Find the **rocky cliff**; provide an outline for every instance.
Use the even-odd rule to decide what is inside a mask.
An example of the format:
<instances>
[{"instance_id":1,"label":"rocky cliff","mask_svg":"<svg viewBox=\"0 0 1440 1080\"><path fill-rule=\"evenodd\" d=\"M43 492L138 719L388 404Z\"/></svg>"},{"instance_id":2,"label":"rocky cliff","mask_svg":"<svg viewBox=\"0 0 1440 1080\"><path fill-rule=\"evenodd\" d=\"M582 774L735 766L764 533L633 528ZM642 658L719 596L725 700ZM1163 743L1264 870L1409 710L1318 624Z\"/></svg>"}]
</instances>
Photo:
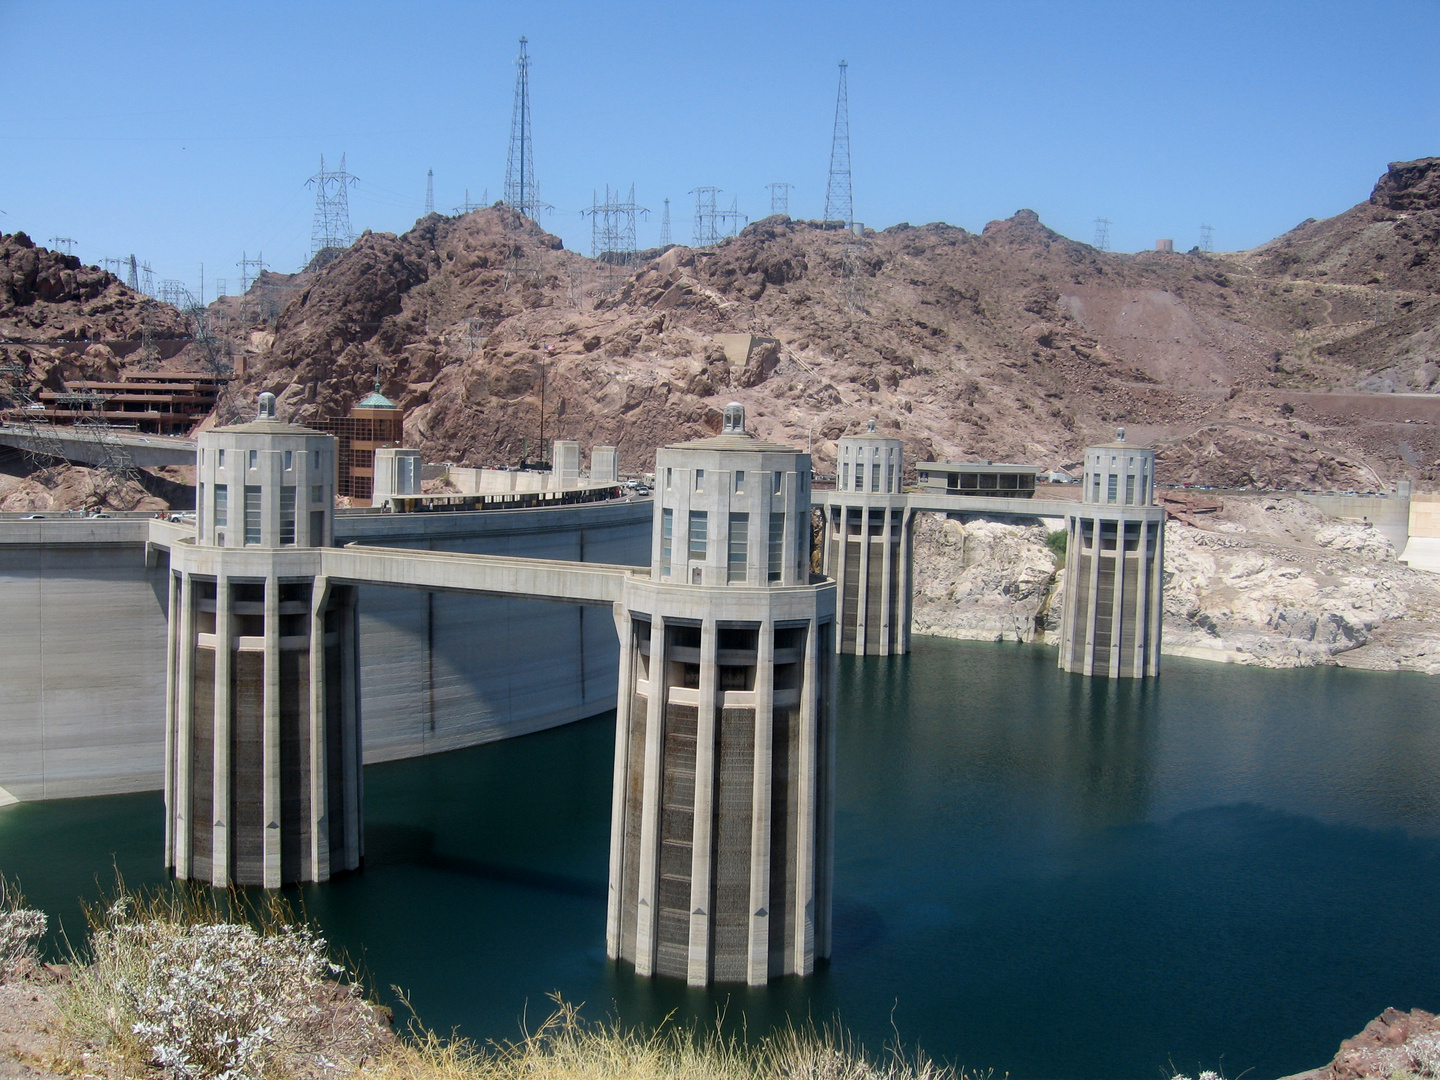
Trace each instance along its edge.
<instances>
[{"instance_id":1,"label":"rocky cliff","mask_svg":"<svg viewBox=\"0 0 1440 1080\"><path fill-rule=\"evenodd\" d=\"M1329 520L1313 507L1290 497L1226 497L1224 511L1198 528L1171 522L1166 529L1163 653L1265 667L1339 666L1440 674L1440 577L1396 562L1391 543L1368 524ZM973 518L961 522L923 515L916 527L913 632L960 638L1055 642L1064 589L1062 562L1047 545L1047 527Z\"/></svg>"}]
</instances>

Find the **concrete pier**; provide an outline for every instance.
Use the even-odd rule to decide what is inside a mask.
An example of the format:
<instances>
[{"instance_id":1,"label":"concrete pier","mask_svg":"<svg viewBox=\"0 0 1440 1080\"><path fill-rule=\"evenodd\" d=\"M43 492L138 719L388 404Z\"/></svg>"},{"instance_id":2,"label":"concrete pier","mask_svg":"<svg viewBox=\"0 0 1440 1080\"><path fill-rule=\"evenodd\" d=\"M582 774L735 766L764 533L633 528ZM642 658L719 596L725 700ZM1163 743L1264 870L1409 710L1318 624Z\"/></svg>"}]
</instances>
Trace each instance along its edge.
<instances>
[{"instance_id":1,"label":"concrete pier","mask_svg":"<svg viewBox=\"0 0 1440 1080\"><path fill-rule=\"evenodd\" d=\"M760 442L745 432L743 408L730 405L721 436L659 450L656 471L657 499L651 573L627 578L615 614L621 648L607 930L607 953L632 964L639 975L669 975L700 987L713 982L764 983L780 975L807 974L830 952L834 726L834 586L810 575L810 462L807 454Z\"/></svg>"},{"instance_id":2,"label":"concrete pier","mask_svg":"<svg viewBox=\"0 0 1440 1080\"><path fill-rule=\"evenodd\" d=\"M1163 595L1164 509L1154 504L1154 450L1125 443L1123 427L1114 443L1086 448L1082 503L1067 514L1067 585L1062 620L1059 666L1068 672L1114 678L1139 678L1159 673Z\"/></svg>"},{"instance_id":3,"label":"concrete pier","mask_svg":"<svg viewBox=\"0 0 1440 1080\"><path fill-rule=\"evenodd\" d=\"M256 421L202 434L197 453L197 530L194 541L171 547L166 726L166 863L180 877L223 887L327 880L333 873L357 868L363 855L358 643L355 587L331 582L324 573L324 550L332 535L335 467L333 437L275 419L273 396L266 394Z\"/></svg>"}]
</instances>

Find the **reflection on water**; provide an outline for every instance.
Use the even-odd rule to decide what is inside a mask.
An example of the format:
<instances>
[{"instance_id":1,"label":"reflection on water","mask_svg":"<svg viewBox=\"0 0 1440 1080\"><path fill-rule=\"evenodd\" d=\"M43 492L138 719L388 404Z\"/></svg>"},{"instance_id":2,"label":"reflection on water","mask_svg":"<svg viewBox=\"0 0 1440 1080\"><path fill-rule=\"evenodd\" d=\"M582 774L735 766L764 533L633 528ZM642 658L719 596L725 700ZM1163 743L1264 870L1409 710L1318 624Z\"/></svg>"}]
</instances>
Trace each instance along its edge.
<instances>
[{"instance_id":1,"label":"reflection on water","mask_svg":"<svg viewBox=\"0 0 1440 1080\"><path fill-rule=\"evenodd\" d=\"M421 1016L435 1028L503 1039L542 1016L551 990L630 1023L657 1022L670 1013L761 1030L788 1017L842 1018L873 1048L899 1037L955 1062L1027 1078L1157 1078L1171 1065L1275 1077L1318 1065L1382 1008L1440 1006L1440 939L1392 928L1424 921L1440 891L1440 722L1427 678L1341 671L1267 672L1168 659L1160 681L1112 683L1061 674L1044 648L916 639L914 655L841 663L834 961L812 979L700 992L666 980L641 980L607 963L603 951L612 720L607 716L512 742L366 769L367 858L364 872L294 894L331 937L361 959L379 986L406 986ZM159 880L160 798L148 795L0 808L0 870L21 876L31 898L75 925L75 899L111 876L111 855L130 881Z\"/></svg>"}]
</instances>

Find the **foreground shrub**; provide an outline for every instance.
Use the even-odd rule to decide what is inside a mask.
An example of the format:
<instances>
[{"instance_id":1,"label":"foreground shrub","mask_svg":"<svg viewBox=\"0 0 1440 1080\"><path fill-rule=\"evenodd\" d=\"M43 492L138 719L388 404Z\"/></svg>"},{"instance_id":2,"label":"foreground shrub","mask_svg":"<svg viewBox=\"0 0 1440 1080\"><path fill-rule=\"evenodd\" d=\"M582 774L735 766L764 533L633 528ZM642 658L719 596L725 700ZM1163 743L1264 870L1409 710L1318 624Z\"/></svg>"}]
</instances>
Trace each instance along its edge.
<instances>
[{"instance_id":1,"label":"foreground shrub","mask_svg":"<svg viewBox=\"0 0 1440 1080\"><path fill-rule=\"evenodd\" d=\"M91 912L90 956L59 1002L70 1040L94 1047L123 1067L158 1066L185 1080L256 1080L292 1071L306 1063L328 1068L327 1053L348 1058L373 1052L386 1033L355 987L330 982L345 969L328 961L325 939L288 919L277 906L264 913L259 927L226 920L217 906L199 893L137 898L122 891L105 909Z\"/></svg>"},{"instance_id":2,"label":"foreground shrub","mask_svg":"<svg viewBox=\"0 0 1440 1080\"><path fill-rule=\"evenodd\" d=\"M36 945L48 926L44 912L25 907L17 889L0 876L0 983L13 978L38 961Z\"/></svg>"}]
</instances>

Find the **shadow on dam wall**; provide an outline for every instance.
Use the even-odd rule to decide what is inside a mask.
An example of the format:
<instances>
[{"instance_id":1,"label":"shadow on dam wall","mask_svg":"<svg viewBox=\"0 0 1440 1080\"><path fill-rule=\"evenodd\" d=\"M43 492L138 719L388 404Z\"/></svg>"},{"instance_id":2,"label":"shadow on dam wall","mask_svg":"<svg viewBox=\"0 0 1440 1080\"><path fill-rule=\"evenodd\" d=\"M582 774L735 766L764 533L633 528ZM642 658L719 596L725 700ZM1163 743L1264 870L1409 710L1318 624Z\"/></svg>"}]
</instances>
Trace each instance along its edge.
<instances>
[{"instance_id":1,"label":"shadow on dam wall","mask_svg":"<svg viewBox=\"0 0 1440 1080\"><path fill-rule=\"evenodd\" d=\"M87 522L83 535L37 522L0 522L0 781L0 789L24 801L155 790L163 785L168 561L164 553L147 568L141 521ZM434 753L552 727L614 708L619 646L609 610L538 601L362 586L359 601L363 738L367 763ZM652 505L645 501L553 509L440 515L372 515L339 519L340 540L382 546L639 565L649 562Z\"/></svg>"}]
</instances>

